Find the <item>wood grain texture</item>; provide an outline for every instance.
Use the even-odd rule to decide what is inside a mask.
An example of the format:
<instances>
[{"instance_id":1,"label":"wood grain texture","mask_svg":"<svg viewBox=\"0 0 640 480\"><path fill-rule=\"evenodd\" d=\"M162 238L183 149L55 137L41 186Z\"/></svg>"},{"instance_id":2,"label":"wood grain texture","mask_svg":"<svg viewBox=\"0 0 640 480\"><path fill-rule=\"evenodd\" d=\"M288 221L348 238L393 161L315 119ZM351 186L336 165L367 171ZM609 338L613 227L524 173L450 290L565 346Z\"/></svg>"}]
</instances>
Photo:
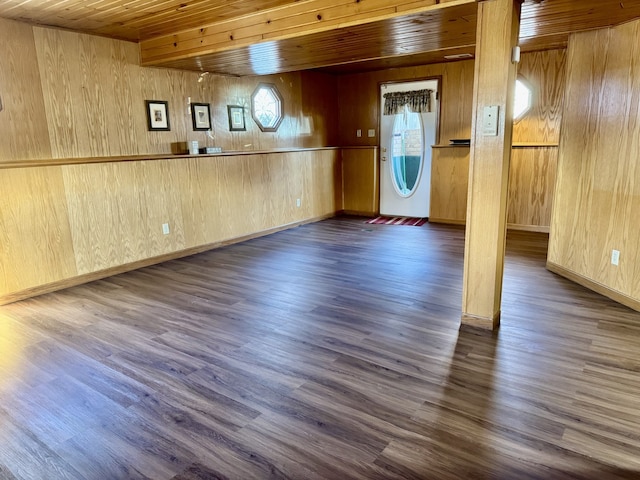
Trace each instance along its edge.
<instances>
[{"instance_id":1,"label":"wood grain texture","mask_svg":"<svg viewBox=\"0 0 640 480\"><path fill-rule=\"evenodd\" d=\"M511 232L507 241L503 322L499 335L458 329L465 229L449 226L395 227L363 224L364 218L341 218L320 222L0 308L0 475L4 478L133 478L163 480L278 478L296 480L443 479L479 478L547 480L635 479L640 468L637 433L640 428L639 314L545 270L546 235Z\"/></svg>"},{"instance_id":2,"label":"wood grain texture","mask_svg":"<svg viewBox=\"0 0 640 480\"><path fill-rule=\"evenodd\" d=\"M291 3L285 6L244 16L235 16L222 21L207 25L202 24L192 29L180 31L172 30L169 35L157 35L141 42L142 63L180 59L206 52L215 53L233 48L244 47L266 41L272 41L330 31L344 27L354 27L380 21L391 20L401 15L433 13L439 21L441 10L448 14L459 9L447 7L474 3L469 0L451 0L443 2L435 0L423 0L418 2L411 0L402 0L392 3L387 0L381 0L359 4L342 0L308 0L303 3ZM260 65L261 59L256 58L255 64ZM471 7L463 11L474 12Z\"/></svg>"},{"instance_id":3,"label":"wood grain texture","mask_svg":"<svg viewBox=\"0 0 640 480\"><path fill-rule=\"evenodd\" d=\"M74 259L74 253L61 167L46 167L39 169L18 169L4 170L0 175L0 261L0 292L4 293L26 289L36 284L45 284L78 274Z\"/></svg>"},{"instance_id":4,"label":"wood grain texture","mask_svg":"<svg viewBox=\"0 0 640 480\"><path fill-rule=\"evenodd\" d=\"M0 81L5 108L0 117L7 139L0 148L0 161L23 161L35 159L171 154L175 143L198 139L200 146L218 146L230 151L301 147L320 147L336 144L337 114L323 99L335 97L336 77L316 72L297 73L268 77L240 79L210 75L198 83L198 74L184 71L140 67L138 47L131 43L58 30L27 26L20 23L1 20L6 27L2 29L7 52L2 58L3 66ZM283 97L285 118L277 133L263 134L251 119L248 109L252 92L260 81L275 83ZM144 100L168 100L171 132L148 132ZM213 128L211 132L193 132L188 100L211 104ZM246 132L229 132L227 108L229 104L245 106Z\"/></svg>"},{"instance_id":5,"label":"wood grain texture","mask_svg":"<svg viewBox=\"0 0 640 480\"><path fill-rule=\"evenodd\" d=\"M518 75L522 76L533 89L532 108L526 115L515 123L513 129L513 143L539 142L558 143L562 118L562 102L565 86L566 58L565 49L562 50L549 50L541 52L533 52L521 55L521 59L518 65Z\"/></svg>"},{"instance_id":6,"label":"wood grain texture","mask_svg":"<svg viewBox=\"0 0 640 480\"><path fill-rule=\"evenodd\" d=\"M335 65L362 59L378 59L396 56L400 53L407 55L439 50L441 62L448 51L462 46L472 48L474 33L476 6L472 0L457 0L446 2L429 0L392 2L385 0L362 2L339 0L340 6L333 8L334 0L310 0L303 3L292 2L288 8L266 13L259 25L255 23L261 15L242 18L233 18L228 22L141 41L141 64L240 75L272 74ZM278 30L273 30L278 23L276 16L288 15L288 10L302 12L290 18L291 26ZM313 11L313 4L325 3L328 8ZM430 30L420 25L431 25Z\"/></svg>"},{"instance_id":7,"label":"wood grain texture","mask_svg":"<svg viewBox=\"0 0 640 480\"><path fill-rule=\"evenodd\" d=\"M425 0L417 1L365 0L308 0L297 2L278 0L255 0L249 3L238 0L166 0L159 2L140 0L103 0L94 3L78 0L67 0L63 2L0 0L0 16L40 25L47 25L108 37L153 43L162 38L170 51L183 44L189 44L194 57L172 63L174 67L223 72L228 74L275 73L330 65L332 69L372 70L442 62L447 53L475 53L476 6L469 0ZM524 51L541 51L566 47L569 33L617 25L640 17L640 3L635 0L584 0L578 3L572 0L557 0L546 2L527 0L523 6L520 42ZM212 46L221 46L225 41L231 50L210 56ZM451 15L461 4L464 9L461 15Z\"/></svg>"},{"instance_id":8,"label":"wood grain texture","mask_svg":"<svg viewBox=\"0 0 640 480\"><path fill-rule=\"evenodd\" d=\"M517 226L521 228L550 227L551 215L556 178L558 149L554 147L512 148L509 176L507 222L512 228Z\"/></svg>"},{"instance_id":9,"label":"wood grain texture","mask_svg":"<svg viewBox=\"0 0 640 480\"><path fill-rule=\"evenodd\" d=\"M497 0L479 3L473 100L473 116L469 165L469 187L467 207L462 315L465 322L492 329L497 327L500 313L503 273L509 164L511 152L513 117L513 93L515 88L516 66L510 61L512 48L517 45L521 0ZM483 135L484 108L497 105L499 112L496 127L496 135Z\"/></svg>"},{"instance_id":10,"label":"wood grain texture","mask_svg":"<svg viewBox=\"0 0 640 480\"><path fill-rule=\"evenodd\" d=\"M32 27L25 24L11 21L0 18L0 42L3 46L3 53L0 57L0 97L3 107L0 113L0 130L4 138L0 143L0 160L15 159L35 159L51 157L51 147L48 134L46 117L43 113L45 109L38 66L36 60L36 50Z\"/></svg>"},{"instance_id":11,"label":"wood grain texture","mask_svg":"<svg viewBox=\"0 0 640 480\"><path fill-rule=\"evenodd\" d=\"M567 84L558 162L558 175L551 227L549 261L568 271L636 300L640 300L640 251L637 240L640 236L640 225L636 220L640 214L640 171L638 167L640 128L640 83L637 72L640 67L637 52L640 47L640 22L636 21L609 30L600 30L571 37L567 57ZM612 249L620 250L620 263L617 267L611 264Z\"/></svg>"},{"instance_id":12,"label":"wood grain texture","mask_svg":"<svg viewBox=\"0 0 640 480\"><path fill-rule=\"evenodd\" d=\"M387 82L414 81L429 78L441 77L439 132L441 142L446 143L453 138L469 138L471 126L473 79L474 61L460 61L462 62L445 63L346 75L340 76L338 85L339 105L339 140L341 145L379 145L379 137L355 136L358 129L366 133L370 128L379 131L379 84Z\"/></svg>"},{"instance_id":13,"label":"wood grain texture","mask_svg":"<svg viewBox=\"0 0 640 480\"><path fill-rule=\"evenodd\" d=\"M2 191L11 193L1 199L0 226L2 242L0 298L18 298L21 292L39 293L42 287L57 281L60 285L92 273L111 270L205 245L215 245L227 240L335 214L341 208L340 152L334 149L308 151L280 152L247 155L120 162L2 170ZM169 223L170 235L163 235L162 223ZM295 207L299 197L302 206Z\"/></svg>"},{"instance_id":14,"label":"wood grain texture","mask_svg":"<svg viewBox=\"0 0 640 480\"><path fill-rule=\"evenodd\" d=\"M343 203L343 208L346 213L365 215L377 215L379 211L379 172L378 151L376 147L367 148L360 147L356 148L342 148Z\"/></svg>"},{"instance_id":15,"label":"wood grain texture","mask_svg":"<svg viewBox=\"0 0 640 480\"><path fill-rule=\"evenodd\" d=\"M467 200L469 173L469 147L445 147L443 148L433 148L432 153L430 205L430 222L457 224L462 224L466 223Z\"/></svg>"}]
</instances>

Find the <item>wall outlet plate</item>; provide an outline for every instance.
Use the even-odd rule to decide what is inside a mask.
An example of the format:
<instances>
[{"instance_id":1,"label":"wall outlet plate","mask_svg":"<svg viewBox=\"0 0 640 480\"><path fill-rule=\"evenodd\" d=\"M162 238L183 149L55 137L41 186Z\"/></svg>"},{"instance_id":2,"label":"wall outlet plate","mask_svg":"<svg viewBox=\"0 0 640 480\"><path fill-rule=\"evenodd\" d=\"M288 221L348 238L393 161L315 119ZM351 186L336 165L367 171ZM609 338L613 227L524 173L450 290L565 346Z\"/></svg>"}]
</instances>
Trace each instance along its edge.
<instances>
[{"instance_id":1,"label":"wall outlet plate","mask_svg":"<svg viewBox=\"0 0 640 480\"><path fill-rule=\"evenodd\" d=\"M612 250L611 260L611 264L617 266L619 265L620 252L619 251L614 249L615 250Z\"/></svg>"},{"instance_id":2,"label":"wall outlet plate","mask_svg":"<svg viewBox=\"0 0 640 480\"><path fill-rule=\"evenodd\" d=\"M483 110L483 119L482 128L483 136L498 136L498 128L499 106L495 105L490 106L485 106Z\"/></svg>"},{"instance_id":3,"label":"wall outlet plate","mask_svg":"<svg viewBox=\"0 0 640 480\"><path fill-rule=\"evenodd\" d=\"M168 235L170 232L169 224L167 223L163 223L162 226L162 231L164 235Z\"/></svg>"}]
</instances>

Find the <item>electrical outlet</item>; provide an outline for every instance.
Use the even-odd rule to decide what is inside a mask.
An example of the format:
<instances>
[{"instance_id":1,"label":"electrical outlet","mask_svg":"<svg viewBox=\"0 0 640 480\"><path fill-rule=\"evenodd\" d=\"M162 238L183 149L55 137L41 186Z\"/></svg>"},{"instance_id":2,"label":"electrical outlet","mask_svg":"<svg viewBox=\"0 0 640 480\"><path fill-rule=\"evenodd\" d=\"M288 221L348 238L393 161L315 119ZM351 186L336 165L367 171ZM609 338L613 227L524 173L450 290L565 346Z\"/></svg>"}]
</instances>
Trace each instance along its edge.
<instances>
[{"instance_id":1,"label":"electrical outlet","mask_svg":"<svg viewBox=\"0 0 640 480\"><path fill-rule=\"evenodd\" d=\"M296 200L296 207L301 207L301 199L299 198L297 199Z\"/></svg>"},{"instance_id":2,"label":"electrical outlet","mask_svg":"<svg viewBox=\"0 0 640 480\"><path fill-rule=\"evenodd\" d=\"M163 223L162 226L162 231L164 235L168 235L170 232L169 224L167 223Z\"/></svg>"},{"instance_id":3,"label":"electrical outlet","mask_svg":"<svg viewBox=\"0 0 640 480\"><path fill-rule=\"evenodd\" d=\"M617 266L619 265L620 252L619 251L614 249L615 250L612 250L611 260L611 264Z\"/></svg>"}]
</instances>

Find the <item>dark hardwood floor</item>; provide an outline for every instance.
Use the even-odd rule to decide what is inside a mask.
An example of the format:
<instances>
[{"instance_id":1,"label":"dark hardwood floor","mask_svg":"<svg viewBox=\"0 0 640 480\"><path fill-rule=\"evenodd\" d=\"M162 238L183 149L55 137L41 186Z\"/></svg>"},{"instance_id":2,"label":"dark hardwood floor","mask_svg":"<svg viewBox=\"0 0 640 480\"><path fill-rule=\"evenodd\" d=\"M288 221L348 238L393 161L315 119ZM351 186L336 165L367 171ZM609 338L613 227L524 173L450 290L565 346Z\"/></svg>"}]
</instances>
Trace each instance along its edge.
<instances>
[{"instance_id":1,"label":"dark hardwood floor","mask_svg":"<svg viewBox=\"0 0 640 480\"><path fill-rule=\"evenodd\" d=\"M345 479L607 479L640 478L640 315L545 270L546 236L538 234L509 233L501 329L496 334L459 329L464 229L430 224L421 227L368 225L359 218L336 218L6 306L0 308L0 478L5 479Z\"/></svg>"}]
</instances>

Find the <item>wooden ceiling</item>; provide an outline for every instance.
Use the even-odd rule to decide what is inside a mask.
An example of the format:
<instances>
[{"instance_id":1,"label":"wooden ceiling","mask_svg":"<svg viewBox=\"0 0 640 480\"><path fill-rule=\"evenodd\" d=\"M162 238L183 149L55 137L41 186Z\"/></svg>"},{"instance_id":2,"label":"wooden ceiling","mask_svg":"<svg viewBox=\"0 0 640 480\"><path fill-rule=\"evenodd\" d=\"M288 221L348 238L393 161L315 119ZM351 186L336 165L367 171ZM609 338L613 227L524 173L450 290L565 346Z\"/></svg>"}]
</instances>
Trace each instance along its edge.
<instances>
[{"instance_id":1,"label":"wooden ceiling","mask_svg":"<svg viewBox=\"0 0 640 480\"><path fill-rule=\"evenodd\" d=\"M477 2L471 0L154 0L0 0L0 17L41 25L59 27L75 31L140 42L143 64L235 75L267 74L315 68L335 73L352 72L446 61L445 56L474 53ZM615 25L640 17L640 0L526 0L522 8L520 43L524 51L564 47L570 33Z\"/></svg>"}]
</instances>

